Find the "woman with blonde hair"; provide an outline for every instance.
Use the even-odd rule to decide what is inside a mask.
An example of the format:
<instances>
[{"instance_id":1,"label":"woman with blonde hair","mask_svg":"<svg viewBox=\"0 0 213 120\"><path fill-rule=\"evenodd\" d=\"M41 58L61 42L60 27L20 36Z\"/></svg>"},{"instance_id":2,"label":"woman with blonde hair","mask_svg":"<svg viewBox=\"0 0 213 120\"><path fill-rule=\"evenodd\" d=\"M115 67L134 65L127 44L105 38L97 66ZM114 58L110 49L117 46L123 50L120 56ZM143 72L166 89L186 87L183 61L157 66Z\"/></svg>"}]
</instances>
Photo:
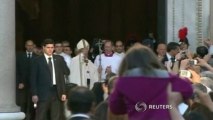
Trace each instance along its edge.
<instances>
[{"instance_id":1,"label":"woman with blonde hair","mask_svg":"<svg viewBox=\"0 0 213 120\"><path fill-rule=\"evenodd\" d=\"M193 91L191 85L187 81L169 73L165 70L163 66L158 60L156 55L148 48L139 44L133 45L133 47L129 49L120 66L119 77L117 81L114 89L109 99L109 104L111 112L115 114L128 114L128 120L155 120L159 119L166 120L179 120L183 119L178 111L177 107L179 103L183 100L187 100L192 95Z\"/></svg>"}]
</instances>

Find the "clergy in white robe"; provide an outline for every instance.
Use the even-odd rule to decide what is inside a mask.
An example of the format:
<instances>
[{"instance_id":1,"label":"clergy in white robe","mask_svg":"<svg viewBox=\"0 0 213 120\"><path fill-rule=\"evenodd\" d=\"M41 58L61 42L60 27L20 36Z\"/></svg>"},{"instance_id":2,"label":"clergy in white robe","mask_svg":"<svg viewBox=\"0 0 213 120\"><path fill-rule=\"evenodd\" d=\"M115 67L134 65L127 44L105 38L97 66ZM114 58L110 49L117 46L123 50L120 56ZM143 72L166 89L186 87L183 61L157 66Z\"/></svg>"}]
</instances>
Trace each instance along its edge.
<instances>
[{"instance_id":1,"label":"clergy in white robe","mask_svg":"<svg viewBox=\"0 0 213 120\"><path fill-rule=\"evenodd\" d=\"M124 45L122 41L121 40L117 40L115 43L115 54L121 57L122 58L124 58L125 54Z\"/></svg>"},{"instance_id":2,"label":"clergy in white robe","mask_svg":"<svg viewBox=\"0 0 213 120\"><path fill-rule=\"evenodd\" d=\"M69 79L70 81L70 83L74 83L80 86L83 86L87 87L91 89L96 81L97 83L98 81L98 68L89 60L87 56L88 54L89 49L89 45L87 41L83 39L77 44L77 49L79 50L79 54L72 59L71 64L71 68L70 72L71 74Z\"/></svg>"},{"instance_id":3,"label":"clergy in white robe","mask_svg":"<svg viewBox=\"0 0 213 120\"><path fill-rule=\"evenodd\" d=\"M68 68L69 68L70 71L71 68L71 60L72 60L71 56L68 55L63 52L63 47L61 42L57 41L55 43L55 50L54 54L62 56L64 59ZM69 77L70 75L66 76L65 77L66 82L65 80L66 84L69 80Z\"/></svg>"},{"instance_id":4,"label":"clergy in white robe","mask_svg":"<svg viewBox=\"0 0 213 120\"><path fill-rule=\"evenodd\" d=\"M101 64L102 69L101 72L101 79L103 82L106 78L106 75L109 74L107 70L108 69L110 69L110 72L112 72L116 74L118 73L118 71L122 58L119 56L115 54L114 55L113 48L113 43L110 41L106 41L104 44L104 53L100 55L97 56L94 63L98 68ZM100 57L101 55L101 59L100 61Z\"/></svg>"}]
</instances>

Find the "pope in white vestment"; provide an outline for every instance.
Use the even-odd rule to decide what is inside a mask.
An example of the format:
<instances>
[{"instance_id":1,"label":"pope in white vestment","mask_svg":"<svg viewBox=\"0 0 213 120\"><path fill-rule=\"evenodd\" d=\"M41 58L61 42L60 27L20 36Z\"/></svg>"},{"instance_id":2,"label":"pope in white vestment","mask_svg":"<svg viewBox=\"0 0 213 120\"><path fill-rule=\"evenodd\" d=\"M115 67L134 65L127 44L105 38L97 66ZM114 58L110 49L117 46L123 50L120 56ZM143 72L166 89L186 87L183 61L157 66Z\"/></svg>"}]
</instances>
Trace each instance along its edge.
<instances>
[{"instance_id":1,"label":"pope in white vestment","mask_svg":"<svg viewBox=\"0 0 213 120\"><path fill-rule=\"evenodd\" d=\"M77 49L80 50L79 54L77 56L73 57L71 62L70 79L69 77L70 83L74 83L80 86L90 87L89 88L91 89L96 81L97 83L98 81L98 69L85 55L83 51L87 50L86 51L87 53L85 54L88 54L89 46L88 42L86 40L82 39L77 45Z\"/></svg>"}]
</instances>

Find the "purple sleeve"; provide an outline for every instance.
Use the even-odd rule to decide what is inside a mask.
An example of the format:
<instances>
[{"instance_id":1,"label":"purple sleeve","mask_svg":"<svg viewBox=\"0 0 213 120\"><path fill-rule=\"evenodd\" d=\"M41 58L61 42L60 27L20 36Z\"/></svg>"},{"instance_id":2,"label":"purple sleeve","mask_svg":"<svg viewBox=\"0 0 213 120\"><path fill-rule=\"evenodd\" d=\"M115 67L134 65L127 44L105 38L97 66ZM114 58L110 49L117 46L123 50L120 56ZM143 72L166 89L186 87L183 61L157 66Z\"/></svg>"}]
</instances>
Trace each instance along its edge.
<instances>
[{"instance_id":1,"label":"purple sleeve","mask_svg":"<svg viewBox=\"0 0 213 120\"><path fill-rule=\"evenodd\" d=\"M175 91L180 92L182 95L184 100L186 100L190 98L192 96L193 92L192 86L188 80L186 79L182 79L178 77L174 77L176 78L172 79L172 90Z\"/></svg>"},{"instance_id":2,"label":"purple sleeve","mask_svg":"<svg viewBox=\"0 0 213 120\"><path fill-rule=\"evenodd\" d=\"M118 80L116 85L115 86L114 90L111 94L109 98L109 106L112 113L117 114L124 114L126 113L126 109L125 102L123 98L123 96L119 90L119 88L120 80Z\"/></svg>"}]
</instances>

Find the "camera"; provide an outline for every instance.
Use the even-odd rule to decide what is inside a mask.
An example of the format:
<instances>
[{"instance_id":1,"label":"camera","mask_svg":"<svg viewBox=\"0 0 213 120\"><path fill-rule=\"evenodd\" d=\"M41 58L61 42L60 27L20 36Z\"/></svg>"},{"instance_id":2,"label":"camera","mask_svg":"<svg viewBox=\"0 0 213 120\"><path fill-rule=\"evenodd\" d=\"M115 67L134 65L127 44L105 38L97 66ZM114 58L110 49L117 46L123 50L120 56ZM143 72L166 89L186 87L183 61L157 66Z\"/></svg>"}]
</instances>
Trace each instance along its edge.
<instances>
[{"instance_id":1,"label":"camera","mask_svg":"<svg viewBox=\"0 0 213 120\"><path fill-rule=\"evenodd\" d=\"M181 54L181 58L184 59L188 58L187 57L187 56L186 52L182 52Z\"/></svg>"},{"instance_id":2,"label":"camera","mask_svg":"<svg viewBox=\"0 0 213 120\"><path fill-rule=\"evenodd\" d=\"M189 60L189 65L195 65L199 62L197 60Z\"/></svg>"},{"instance_id":3,"label":"camera","mask_svg":"<svg viewBox=\"0 0 213 120\"><path fill-rule=\"evenodd\" d=\"M188 78L192 78L190 77L192 76L190 71L186 70L180 70L179 75L179 76Z\"/></svg>"}]
</instances>

